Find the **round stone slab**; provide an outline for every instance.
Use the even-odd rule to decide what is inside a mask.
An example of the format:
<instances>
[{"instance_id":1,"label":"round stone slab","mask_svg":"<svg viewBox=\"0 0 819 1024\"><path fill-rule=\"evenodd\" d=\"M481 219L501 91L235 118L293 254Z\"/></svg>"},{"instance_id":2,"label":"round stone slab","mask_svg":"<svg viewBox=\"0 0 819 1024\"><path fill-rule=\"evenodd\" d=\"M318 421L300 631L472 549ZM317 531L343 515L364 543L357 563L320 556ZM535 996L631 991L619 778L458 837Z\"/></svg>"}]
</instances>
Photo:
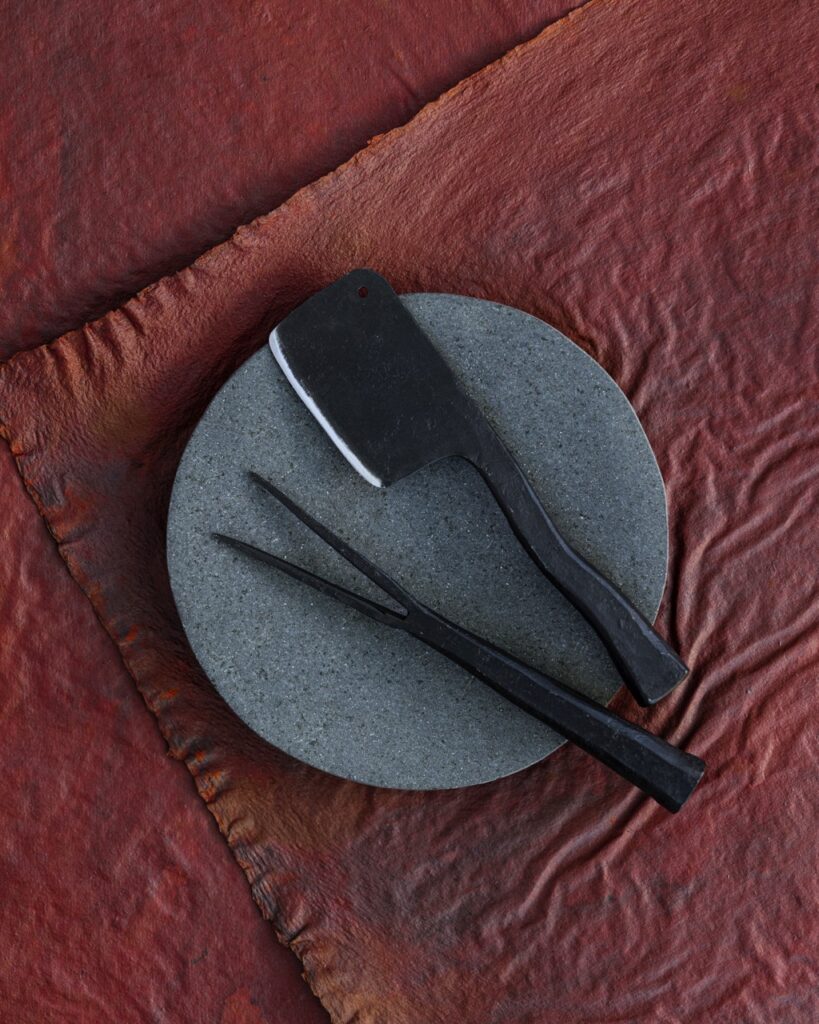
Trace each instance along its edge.
<instances>
[{"instance_id":1,"label":"round stone slab","mask_svg":"<svg viewBox=\"0 0 819 1024\"><path fill-rule=\"evenodd\" d=\"M598 701L609 701L621 683L595 633L527 558L476 470L461 459L445 459L383 490L372 487L354 472L295 394L266 346L241 367L214 398L189 442L175 480L168 525L168 561L173 592L192 650L223 698L248 725L270 743L322 770L368 784L411 789L449 788L487 782L517 771L549 755L563 740L419 640L385 627L211 539L214 530L237 536L379 601L385 597L246 476L251 469L268 478L432 608ZM650 620L655 616L664 585L667 549L666 505L662 478L647 439L626 397L599 365L554 328L520 311L490 302L438 293L403 296L408 309L434 340L462 382L517 457L565 537L622 589Z\"/></svg>"}]
</instances>

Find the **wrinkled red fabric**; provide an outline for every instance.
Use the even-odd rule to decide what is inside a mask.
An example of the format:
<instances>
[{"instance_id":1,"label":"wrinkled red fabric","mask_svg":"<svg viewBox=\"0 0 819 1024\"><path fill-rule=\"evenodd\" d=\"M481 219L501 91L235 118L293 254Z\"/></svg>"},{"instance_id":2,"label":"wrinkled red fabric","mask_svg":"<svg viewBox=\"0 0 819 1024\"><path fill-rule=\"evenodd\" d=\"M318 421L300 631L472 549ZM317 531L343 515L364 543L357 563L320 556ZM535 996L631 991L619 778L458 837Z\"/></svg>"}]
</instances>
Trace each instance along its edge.
<instances>
[{"instance_id":1,"label":"wrinkled red fabric","mask_svg":"<svg viewBox=\"0 0 819 1024\"><path fill-rule=\"evenodd\" d=\"M118 654L58 556L45 525L31 505L6 444L0 450L0 708L4 799L0 803L0 1016L2 1024L117 1024L154 1021L164 1024L320 1024L328 1018L302 980L297 960L280 945L254 906L241 873L220 848L224 845L185 772L166 757L164 745Z\"/></svg>"},{"instance_id":2,"label":"wrinkled red fabric","mask_svg":"<svg viewBox=\"0 0 819 1024\"><path fill-rule=\"evenodd\" d=\"M357 0L200 3L189 0L120 0L115 9L100 0L73 0L62 3L0 3L0 199L3 228L0 256L0 357L53 338L112 308L163 274L184 266L210 246L227 238L236 226L272 209L296 190L347 159L374 135L406 122L426 102L575 7L584 0L460 0L455 6L435 0L400 4Z\"/></svg>"},{"instance_id":3,"label":"wrinkled red fabric","mask_svg":"<svg viewBox=\"0 0 819 1024\"><path fill-rule=\"evenodd\" d=\"M249 880L258 905L302 959L313 986L336 1021L448 1024L452 1021L601 1024L690 1020L802 1023L817 1016L815 831L817 819L812 684L819 660L816 628L817 314L809 259L817 225L809 186L816 153L811 71L815 58L809 3L667 5L649 0L597 0L425 109L421 115L178 274L148 289L116 313L7 364L0 374L0 415L26 485L160 724L173 755L184 760ZM190 429L222 379L262 342L269 325L322 284L359 263L375 266L402 290L437 289L489 297L530 310L574 336L617 378L637 407L667 478L671 527L670 582L659 622L695 670L662 706L639 715L621 698L618 708L708 760L708 776L682 813L673 818L575 751L564 748L542 765L492 785L435 794L380 791L330 778L271 749L237 721L201 675L177 625L164 565L163 526L174 470Z\"/></svg>"},{"instance_id":4,"label":"wrinkled red fabric","mask_svg":"<svg viewBox=\"0 0 819 1024\"><path fill-rule=\"evenodd\" d=\"M333 4L193 4L188 0L130 0L113 10L96 0L77 0L69 4L0 4L0 205L4 232L0 250L0 357L48 339L112 307L163 272L184 264L229 232L351 154L373 134L407 120L426 100L532 34L573 5L562 0L445 5L379 6L354 0ZM326 1015L301 980L295 957L280 945L254 910L243 881L180 766L162 758L154 724L27 498L4 442L0 468L0 708L3 773L16 799L0 804L0 1019L11 1024L26 1021L221 1021L225 1024L326 1021Z\"/></svg>"}]
</instances>

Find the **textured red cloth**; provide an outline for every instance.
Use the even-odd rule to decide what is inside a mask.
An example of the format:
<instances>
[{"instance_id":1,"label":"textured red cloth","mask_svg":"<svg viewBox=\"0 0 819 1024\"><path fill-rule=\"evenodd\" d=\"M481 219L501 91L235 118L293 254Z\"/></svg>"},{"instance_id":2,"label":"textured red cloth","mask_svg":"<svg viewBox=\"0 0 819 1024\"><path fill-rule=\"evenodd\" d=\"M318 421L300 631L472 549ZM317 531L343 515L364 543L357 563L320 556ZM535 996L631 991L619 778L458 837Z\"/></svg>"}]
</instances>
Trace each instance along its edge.
<instances>
[{"instance_id":1,"label":"textured red cloth","mask_svg":"<svg viewBox=\"0 0 819 1024\"><path fill-rule=\"evenodd\" d=\"M264 0L200 3L193 0L119 0L115 7L103 0L76 0L63 4L30 0L24 3L0 3L3 25L0 35L0 205L3 229L0 257L0 356L53 338L110 309L158 277L183 266L245 222L275 207L295 190L337 166L377 134L407 121L423 104L584 0L460 0L456 6L434 0L400 4L357 0Z\"/></svg>"},{"instance_id":2,"label":"textured red cloth","mask_svg":"<svg viewBox=\"0 0 819 1024\"><path fill-rule=\"evenodd\" d=\"M233 229L351 154L374 133L403 122L429 98L534 32L572 6L564 0L474 0L453 10L442 4L376 5L366 2L201 5L190 0L129 0L112 7L97 0L35 3L0 3L0 206L4 231L0 251L0 357L50 338L115 304L163 271L183 265ZM147 1021L240 1024L327 1020L299 976L298 963L256 913L242 879L182 768L164 758L153 722L84 598L65 570L3 444L0 459L0 695L3 775L16 798L0 805L0 1020L7 1021Z\"/></svg>"},{"instance_id":3,"label":"textured red cloth","mask_svg":"<svg viewBox=\"0 0 819 1024\"><path fill-rule=\"evenodd\" d=\"M245 883L183 770L168 759L153 721L94 614L56 553L53 541L26 494L5 443L0 452L0 714L3 799L0 803L0 1020L5 1024L148 1024L319 1024L328 1018L301 978L297 960L276 941L254 906Z\"/></svg>"},{"instance_id":4,"label":"textured red cloth","mask_svg":"<svg viewBox=\"0 0 819 1024\"><path fill-rule=\"evenodd\" d=\"M458 88L411 122L179 274L147 290L116 314L6 365L0 375L0 414L27 485L152 709L175 756L185 759L265 912L302 958L314 987L337 1021L443 1024L456 1020L547 1024L704 1020L799 1023L816 1018L815 742L809 718L816 667L817 369L810 247L816 226L808 185L816 156L809 3L673 5L598 0ZM186 435L221 379L260 343L269 324L317 287L357 263L380 268L403 290L426 288L489 296L544 316L583 343L629 392L655 445L668 483L671 520L671 583L660 621L696 670L674 696L641 720L708 759L710 774L681 816L669 816L569 748L510 780L459 792L423 794L378 791L328 778L268 748L236 721L198 672L175 622L163 559L163 523L173 472Z\"/></svg>"}]
</instances>

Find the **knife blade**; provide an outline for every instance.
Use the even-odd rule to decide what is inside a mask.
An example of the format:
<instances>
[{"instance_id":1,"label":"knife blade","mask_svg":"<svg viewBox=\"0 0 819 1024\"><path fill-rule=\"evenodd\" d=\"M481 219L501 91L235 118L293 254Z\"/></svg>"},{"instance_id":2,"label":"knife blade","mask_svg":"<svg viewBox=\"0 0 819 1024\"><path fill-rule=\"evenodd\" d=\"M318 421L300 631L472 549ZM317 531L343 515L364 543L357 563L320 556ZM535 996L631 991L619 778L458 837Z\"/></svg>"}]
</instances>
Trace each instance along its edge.
<instances>
[{"instance_id":1,"label":"knife blade","mask_svg":"<svg viewBox=\"0 0 819 1024\"><path fill-rule=\"evenodd\" d=\"M616 587L569 545L559 532L524 473L480 409L465 392L445 360L384 278L370 269L353 270L305 301L276 326L268 339L273 354L293 388L345 458L362 477L374 486L387 486L441 458L457 456L468 460L479 470L527 552L550 581L565 595L594 627L632 694L644 707L656 703L687 675L687 666Z\"/></svg>"}]
</instances>

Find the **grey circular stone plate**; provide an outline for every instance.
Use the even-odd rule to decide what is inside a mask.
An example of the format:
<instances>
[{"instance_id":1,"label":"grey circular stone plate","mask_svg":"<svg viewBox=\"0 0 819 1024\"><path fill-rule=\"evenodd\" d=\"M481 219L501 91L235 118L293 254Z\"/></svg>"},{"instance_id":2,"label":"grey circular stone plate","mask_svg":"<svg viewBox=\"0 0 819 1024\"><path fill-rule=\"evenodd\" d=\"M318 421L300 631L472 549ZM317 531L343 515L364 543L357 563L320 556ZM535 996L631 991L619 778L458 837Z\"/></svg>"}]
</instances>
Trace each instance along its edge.
<instances>
[{"instance_id":1,"label":"grey circular stone plate","mask_svg":"<svg viewBox=\"0 0 819 1024\"><path fill-rule=\"evenodd\" d=\"M378 786L417 789L449 788L487 782L517 771L549 755L563 740L416 638L389 629L214 541L212 530L235 535L381 601L385 597L245 476L252 468L274 482L431 607L598 701L609 701L621 683L595 633L529 561L476 470L461 459L445 459L384 490L372 487L355 473L296 396L266 346L245 363L215 396L187 446L174 484L167 535L170 577L179 613L194 653L223 698L256 733L291 755L335 775ZM617 584L652 621L664 587L667 549L666 505L662 478L647 439L626 397L599 365L554 328L520 311L486 301L440 294L414 294L402 299L518 458L565 537Z\"/></svg>"}]
</instances>

